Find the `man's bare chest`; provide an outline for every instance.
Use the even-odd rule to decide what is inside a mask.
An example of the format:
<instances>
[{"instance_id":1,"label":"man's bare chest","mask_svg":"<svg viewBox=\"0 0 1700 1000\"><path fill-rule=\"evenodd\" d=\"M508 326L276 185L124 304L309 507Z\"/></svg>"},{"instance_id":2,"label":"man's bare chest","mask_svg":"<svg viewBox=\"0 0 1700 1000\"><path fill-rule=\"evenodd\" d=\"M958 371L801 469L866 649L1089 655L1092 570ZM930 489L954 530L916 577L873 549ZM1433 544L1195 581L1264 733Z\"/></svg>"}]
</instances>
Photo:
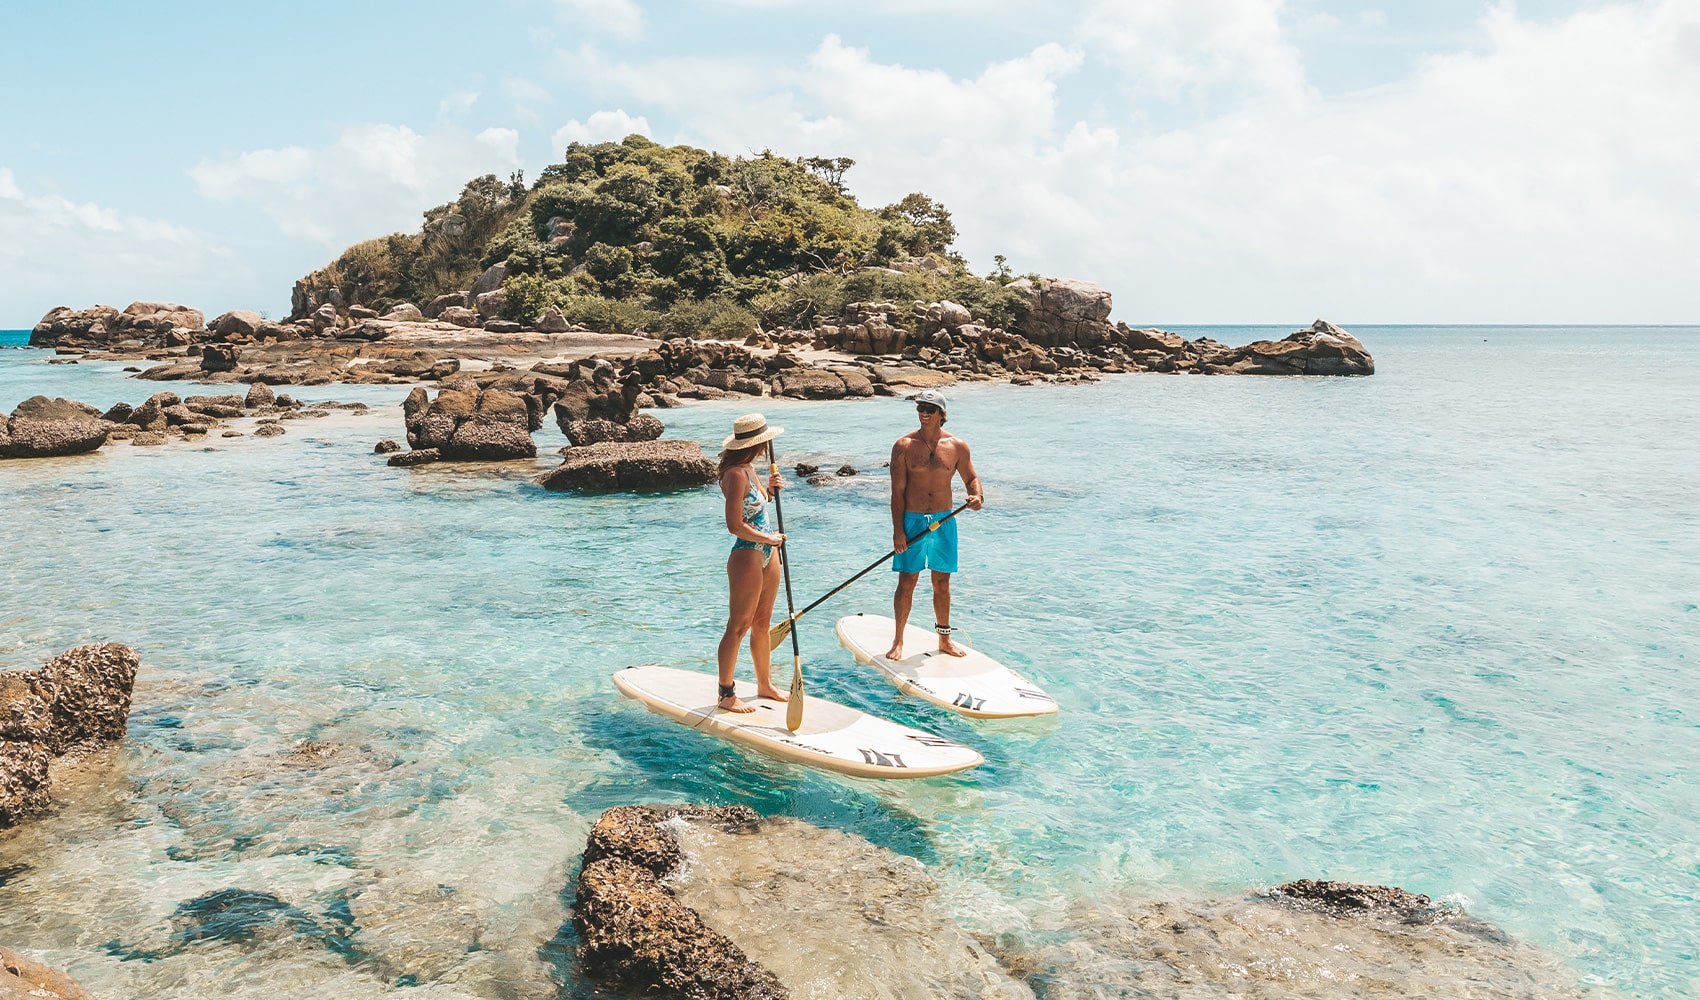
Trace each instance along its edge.
<instances>
[{"instance_id":1,"label":"man's bare chest","mask_svg":"<svg viewBox=\"0 0 1700 1000\"><path fill-rule=\"evenodd\" d=\"M957 465L957 450L953 441L946 437L933 443L920 438L912 438L907 443L905 449L906 463L911 471L922 472L951 472Z\"/></svg>"}]
</instances>

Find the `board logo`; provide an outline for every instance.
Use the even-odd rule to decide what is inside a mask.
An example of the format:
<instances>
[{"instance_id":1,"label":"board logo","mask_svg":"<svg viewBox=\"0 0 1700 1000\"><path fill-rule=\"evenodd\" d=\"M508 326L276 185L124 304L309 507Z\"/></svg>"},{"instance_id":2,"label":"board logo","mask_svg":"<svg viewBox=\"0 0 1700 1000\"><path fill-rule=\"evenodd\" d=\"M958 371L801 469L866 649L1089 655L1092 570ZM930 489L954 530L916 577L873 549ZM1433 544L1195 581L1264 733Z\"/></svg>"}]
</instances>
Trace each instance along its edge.
<instances>
[{"instance_id":1,"label":"board logo","mask_svg":"<svg viewBox=\"0 0 1700 1000\"><path fill-rule=\"evenodd\" d=\"M894 753L888 754L864 748L858 748L864 759L865 763L886 767L908 768L908 765L903 762L900 754Z\"/></svg>"}]
</instances>

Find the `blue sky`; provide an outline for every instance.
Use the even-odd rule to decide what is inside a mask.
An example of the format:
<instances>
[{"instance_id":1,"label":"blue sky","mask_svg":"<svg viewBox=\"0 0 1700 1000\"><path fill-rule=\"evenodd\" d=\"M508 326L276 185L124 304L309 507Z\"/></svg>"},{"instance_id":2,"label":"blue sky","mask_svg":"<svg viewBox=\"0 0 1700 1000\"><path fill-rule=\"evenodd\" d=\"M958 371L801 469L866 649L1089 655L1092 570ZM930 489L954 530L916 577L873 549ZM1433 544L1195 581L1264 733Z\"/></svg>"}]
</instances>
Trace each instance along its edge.
<instances>
[{"instance_id":1,"label":"blue sky","mask_svg":"<svg viewBox=\"0 0 1700 1000\"><path fill-rule=\"evenodd\" d=\"M286 313L291 282L359 239L417 227L420 214L481 172L537 174L569 140L617 138L630 131L725 151L854 156L848 186L868 206L924 190L953 210L963 251L982 272L1003 252L1015 269L1095 280L1115 293L1115 316L1137 325L1260 322L1700 322L1700 4L1696 0L1350 3L1327 0L1155 0L1037 4L982 0L865 0L858 5L777 0L641 3L625 0L494 0L478 8L443 3L70 3L9 10L0 110L0 327L28 327L52 306L169 298L215 313L232 307Z\"/></svg>"}]
</instances>

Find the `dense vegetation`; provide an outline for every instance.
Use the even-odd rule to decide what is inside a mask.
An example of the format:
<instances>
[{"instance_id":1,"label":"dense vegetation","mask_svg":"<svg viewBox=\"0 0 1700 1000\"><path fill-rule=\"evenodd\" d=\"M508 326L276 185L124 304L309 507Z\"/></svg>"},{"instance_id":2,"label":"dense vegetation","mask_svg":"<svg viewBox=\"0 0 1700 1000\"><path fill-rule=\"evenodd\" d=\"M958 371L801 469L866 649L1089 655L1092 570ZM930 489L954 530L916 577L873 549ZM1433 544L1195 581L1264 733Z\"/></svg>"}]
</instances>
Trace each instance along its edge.
<instances>
[{"instance_id":1,"label":"dense vegetation","mask_svg":"<svg viewBox=\"0 0 1700 1000\"><path fill-rule=\"evenodd\" d=\"M616 143L574 144L528 188L518 172L505 182L492 174L470 181L456 200L428 211L420 233L393 235L357 244L308 281L341 288L350 299L381 309L398 300L422 305L441 294L467 289L490 264L507 261L504 314L529 323L550 306L595 329L742 336L762 326L808 326L818 317L836 316L849 301L953 300L967 306L981 322L1008 326L1022 297L1004 287L1013 276L1003 264L985 280L970 274L952 246L957 233L946 208L919 192L877 210L862 208L843 186L849 158L730 157L686 146L663 147L637 134Z\"/></svg>"}]
</instances>

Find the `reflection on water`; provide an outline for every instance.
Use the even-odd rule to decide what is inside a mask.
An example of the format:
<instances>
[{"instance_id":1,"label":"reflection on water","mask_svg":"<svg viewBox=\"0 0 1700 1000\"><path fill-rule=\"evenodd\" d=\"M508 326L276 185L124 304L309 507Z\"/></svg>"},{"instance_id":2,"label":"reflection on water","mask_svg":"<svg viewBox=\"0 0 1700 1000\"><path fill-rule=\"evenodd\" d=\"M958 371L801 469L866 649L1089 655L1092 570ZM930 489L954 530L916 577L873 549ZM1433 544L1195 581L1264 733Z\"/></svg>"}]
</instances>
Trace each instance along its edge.
<instances>
[{"instance_id":1,"label":"reflection on water","mask_svg":"<svg viewBox=\"0 0 1700 1000\"><path fill-rule=\"evenodd\" d=\"M902 696L836 646L833 618L888 607L890 576L874 573L797 624L811 691L978 748L988 764L953 778L882 785L796 771L667 723L615 698L608 675L634 661L707 668L723 620L725 543L713 491L597 499L548 494L528 482L551 458L480 468L389 469L371 445L401 432L398 389L316 386L301 397L366 401L374 411L293 423L284 437L223 439L211 450L117 446L75 459L0 463L0 658L26 669L84 641L126 641L143 655L128 743L75 781L62 812L0 838L0 940L69 970L100 996L369 996L404 985L424 997L578 994L564 900L590 820L606 806L636 802L745 803L924 861L937 913L1045 963L1057 991L1103 981L1133 953L1085 934L1094 921L1145 920L1129 893L1181 908L1302 877L1337 878L1470 898L1469 912L1564 963L1555 975L1646 996L1697 992L1700 830L1695 733L1700 571L1700 414L1689 404L1700 357L1695 333L1503 332L1363 332L1383 373L1363 381L1127 377L1083 387L961 386L950 426L972 442L991 502L965 521L955 622L1062 703L1053 727L971 722ZM858 485L797 486L786 499L797 597L810 601L885 552L890 524L876 477L910 408L880 399L844 405L762 401L800 456L864 470ZM40 351L0 352L0 400L27 389L108 404L156 389L86 365L46 368ZM745 402L664 411L669 436L716 442ZM1237 947L1317 970L1327 948L1270 931ZM1047 948L1072 927L1072 966ZM550 427L538 436L543 455L566 442Z\"/></svg>"}]
</instances>

